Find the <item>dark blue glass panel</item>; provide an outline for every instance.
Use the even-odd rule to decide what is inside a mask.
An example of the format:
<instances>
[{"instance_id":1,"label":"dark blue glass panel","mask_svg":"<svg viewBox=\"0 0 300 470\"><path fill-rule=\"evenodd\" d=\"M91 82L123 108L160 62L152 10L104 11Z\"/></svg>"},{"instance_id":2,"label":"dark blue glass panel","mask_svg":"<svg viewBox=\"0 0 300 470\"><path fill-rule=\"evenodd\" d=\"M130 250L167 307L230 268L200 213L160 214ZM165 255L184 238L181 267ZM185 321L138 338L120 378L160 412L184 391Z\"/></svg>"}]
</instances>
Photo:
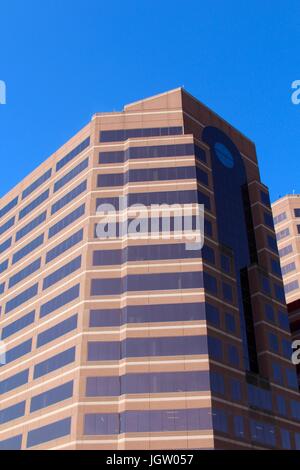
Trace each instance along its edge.
<instances>
[{"instance_id":1,"label":"dark blue glass panel","mask_svg":"<svg viewBox=\"0 0 300 470\"><path fill-rule=\"evenodd\" d=\"M64 384L56 387L38 395L32 397L30 407L30 411L31 413L38 410L42 409L72 397L73 393L73 381Z\"/></svg>"},{"instance_id":2,"label":"dark blue glass panel","mask_svg":"<svg viewBox=\"0 0 300 470\"><path fill-rule=\"evenodd\" d=\"M89 158L87 158L60 179L54 184L54 192L56 192L68 183L83 171L88 167L89 162Z\"/></svg>"},{"instance_id":3,"label":"dark blue glass panel","mask_svg":"<svg viewBox=\"0 0 300 470\"><path fill-rule=\"evenodd\" d=\"M46 263L50 262L51 261L56 258L81 241L82 241L83 237L83 229L82 229L77 232L73 234L67 239L62 242L49 251L46 255Z\"/></svg>"},{"instance_id":4,"label":"dark blue glass panel","mask_svg":"<svg viewBox=\"0 0 300 470\"><path fill-rule=\"evenodd\" d=\"M44 234L42 234L36 238L32 241L19 250L13 255L12 264L14 264L24 257L26 256L44 243Z\"/></svg>"},{"instance_id":5,"label":"dark blue glass panel","mask_svg":"<svg viewBox=\"0 0 300 470\"><path fill-rule=\"evenodd\" d=\"M24 199L28 196L44 183L46 181L50 178L52 173L52 169L49 169L41 176L28 187L22 192L22 199Z\"/></svg>"},{"instance_id":6,"label":"dark blue glass panel","mask_svg":"<svg viewBox=\"0 0 300 470\"><path fill-rule=\"evenodd\" d=\"M126 323L139 323L184 321L203 320L205 319L205 310L204 303L192 303L184 304L180 303L178 304L144 305L128 306L123 309L97 310L91 310L89 327L112 326L119 326Z\"/></svg>"},{"instance_id":7,"label":"dark blue glass panel","mask_svg":"<svg viewBox=\"0 0 300 470\"><path fill-rule=\"evenodd\" d=\"M7 302L5 308L5 312L6 314L13 310L37 295L38 291L38 283L35 284Z\"/></svg>"},{"instance_id":8,"label":"dark blue glass panel","mask_svg":"<svg viewBox=\"0 0 300 470\"><path fill-rule=\"evenodd\" d=\"M0 410L0 425L1 425L7 422L17 419L25 414L25 401L21 402L4 409Z\"/></svg>"},{"instance_id":9,"label":"dark blue glass panel","mask_svg":"<svg viewBox=\"0 0 300 470\"><path fill-rule=\"evenodd\" d=\"M6 326L2 329L1 340L5 339L11 336L17 332L25 328L34 322L35 315L35 311L32 311L15 321Z\"/></svg>"},{"instance_id":10,"label":"dark blue glass panel","mask_svg":"<svg viewBox=\"0 0 300 470\"><path fill-rule=\"evenodd\" d=\"M77 348L73 347L69 349L47 359L37 364L34 368L34 373L33 378L36 379L49 373L53 371L63 367L75 361L75 354Z\"/></svg>"},{"instance_id":11,"label":"dark blue glass panel","mask_svg":"<svg viewBox=\"0 0 300 470\"><path fill-rule=\"evenodd\" d=\"M51 238L58 233L64 229L82 216L85 212L85 204L84 204L79 207L70 213L65 217L58 222L56 224L49 228L49 238Z\"/></svg>"},{"instance_id":12,"label":"dark blue glass panel","mask_svg":"<svg viewBox=\"0 0 300 470\"><path fill-rule=\"evenodd\" d=\"M19 230L16 234L16 241L17 241L22 238L29 233L35 228L41 224L46 220L46 216L47 212L45 211Z\"/></svg>"},{"instance_id":13,"label":"dark blue glass panel","mask_svg":"<svg viewBox=\"0 0 300 470\"><path fill-rule=\"evenodd\" d=\"M100 131L100 136L99 140L101 143L108 142L113 142L124 141L130 138L136 138L161 136L182 135L183 131L182 127L164 127L162 128L144 128L132 129L110 130Z\"/></svg>"},{"instance_id":14,"label":"dark blue glass panel","mask_svg":"<svg viewBox=\"0 0 300 470\"><path fill-rule=\"evenodd\" d=\"M56 325L51 328L44 331L38 335L37 340L37 346L38 348L60 337L77 328L77 314L73 316Z\"/></svg>"},{"instance_id":15,"label":"dark blue glass panel","mask_svg":"<svg viewBox=\"0 0 300 470\"><path fill-rule=\"evenodd\" d=\"M1 254L8 249L11 245L12 241L12 237L10 237L10 238L6 240L6 241L1 244L0 245L0 254Z\"/></svg>"},{"instance_id":16,"label":"dark blue glass panel","mask_svg":"<svg viewBox=\"0 0 300 470\"><path fill-rule=\"evenodd\" d=\"M10 210L16 206L18 202L18 196L16 197L2 208L1 210L0 208L0 218L7 214Z\"/></svg>"},{"instance_id":17,"label":"dark blue glass panel","mask_svg":"<svg viewBox=\"0 0 300 470\"><path fill-rule=\"evenodd\" d=\"M18 359L24 355L28 354L31 350L32 344L32 339L30 339L14 347L6 352L6 364L7 364L14 361L14 360Z\"/></svg>"},{"instance_id":18,"label":"dark blue glass panel","mask_svg":"<svg viewBox=\"0 0 300 470\"><path fill-rule=\"evenodd\" d=\"M61 209L74 200L87 189L87 181L84 181L56 202L52 205L51 209L51 213L52 215Z\"/></svg>"},{"instance_id":19,"label":"dark blue glass panel","mask_svg":"<svg viewBox=\"0 0 300 470\"><path fill-rule=\"evenodd\" d=\"M22 209L19 214L19 220L20 220L26 216L32 211L46 200L49 196L49 190L47 190L44 192L35 199L29 204Z\"/></svg>"},{"instance_id":20,"label":"dark blue glass panel","mask_svg":"<svg viewBox=\"0 0 300 470\"><path fill-rule=\"evenodd\" d=\"M0 235L2 235L4 233L10 228L14 225L15 221L15 217L13 217L10 219L2 225L0 227Z\"/></svg>"},{"instance_id":21,"label":"dark blue glass panel","mask_svg":"<svg viewBox=\"0 0 300 470\"><path fill-rule=\"evenodd\" d=\"M58 171L62 168L78 155L90 145L90 137L88 137L64 157L56 164L56 171Z\"/></svg>"},{"instance_id":22,"label":"dark blue glass panel","mask_svg":"<svg viewBox=\"0 0 300 470\"><path fill-rule=\"evenodd\" d=\"M79 284L69 289L64 292L41 306L40 311L40 316L41 318L49 314L63 306L79 297L80 288Z\"/></svg>"},{"instance_id":23,"label":"dark blue glass panel","mask_svg":"<svg viewBox=\"0 0 300 470\"><path fill-rule=\"evenodd\" d=\"M14 437L0 441L0 450L20 450L22 445L22 435L19 435Z\"/></svg>"},{"instance_id":24,"label":"dark blue glass panel","mask_svg":"<svg viewBox=\"0 0 300 470\"><path fill-rule=\"evenodd\" d=\"M28 383L29 371L29 369L27 369L3 380L0 383L0 394L4 394L21 386Z\"/></svg>"},{"instance_id":25,"label":"dark blue glass panel","mask_svg":"<svg viewBox=\"0 0 300 470\"><path fill-rule=\"evenodd\" d=\"M70 434L71 428L71 417L64 419L33 430L28 432L27 443L27 448L29 448L58 438L63 437Z\"/></svg>"},{"instance_id":26,"label":"dark blue glass panel","mask_svg":"<svg viewBox=\"0 0 300 470\"><path fill-rule=\"evenodd\" d=\"M81 255L63 266L46 277L43 282L43 290L47 289L48 288L66 277L77 270L81 267Z\"/></svg>"},{"instance_id":27,"label":"dark blue glass panel","mask_svg":"<svg viewBox=\"0 0 300 470\"><path fill-rule=\"evenodd\" d=\"M5 262L0 263L0 273L2 273L6 271L8 267L9 261L8 259L4 261Z\"/></svg>"},{"instance_id":28,"label":"dark blue glass panel","mask_svg":"<svg viewBox=\"0 0 300 470\"><path fill-rule=\"evenodd\" d=\"M9 288L13 287L15 285L23 280L41 268L41 258L39 258L18 272L9 279Z\"/></svg>"}]
</instances>

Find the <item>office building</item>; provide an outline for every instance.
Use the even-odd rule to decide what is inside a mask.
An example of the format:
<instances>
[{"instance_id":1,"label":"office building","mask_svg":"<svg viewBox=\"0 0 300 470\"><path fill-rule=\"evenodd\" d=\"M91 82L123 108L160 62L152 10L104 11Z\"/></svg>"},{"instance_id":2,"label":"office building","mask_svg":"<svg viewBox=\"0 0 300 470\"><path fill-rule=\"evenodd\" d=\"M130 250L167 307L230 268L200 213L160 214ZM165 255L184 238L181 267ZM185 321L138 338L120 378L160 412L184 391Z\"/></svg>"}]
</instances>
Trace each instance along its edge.
<instances>
[{"instance_id":1,"label":"office building","mask_svg":"<svg viewBox=\"0 0 300 470\"><path fill-rule=\"evenodd\" d=\"M1 337L6 350L5 364L0 367L0 449L104 449L108 450L159 449L300 449L300 400L295 366L291 362L291 338L268 189L260 180L255 144L184 90L180 88L124 106L124 111L96 114L88 124L25 179L1 199L0 238ZM197 203L205 206L205 243L203 249L189 249L177 235L176 215L171 220L171 235L163 238L164 217L160 215L156 238L132 238L122 231L128 219L133 221L132 204L190 205L195 217ZM107 225L96 210L102 203L118 205L120 196L127 197L126 204L107 215L117 222L116 233L106 238L97 236Z\"/></svg>"}]
</instances>

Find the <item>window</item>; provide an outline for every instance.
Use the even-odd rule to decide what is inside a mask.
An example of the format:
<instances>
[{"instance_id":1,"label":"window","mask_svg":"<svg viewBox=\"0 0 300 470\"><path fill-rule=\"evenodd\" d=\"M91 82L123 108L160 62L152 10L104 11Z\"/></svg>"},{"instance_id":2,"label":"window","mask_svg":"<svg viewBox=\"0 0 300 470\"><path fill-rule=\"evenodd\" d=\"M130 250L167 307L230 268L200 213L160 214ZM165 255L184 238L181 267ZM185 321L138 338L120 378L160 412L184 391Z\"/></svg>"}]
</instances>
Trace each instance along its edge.
<instances>
[{"instance_id":1,"label":"window","mask_svg":"<svg viewBox=\"0 0 300 470\"><path fill-rule=\"evenodd\" d=\"M215 264L215 257L214 250L210 247L208 245L204 245L202 249L202 255L204 260L212 264Z\"/></svg>"},{"instance_id":2,"label":"window","mask_svg":"<svg viewBox=\"0 0 300 470\"><path fill-rule=\"evenodd\" d=\"M274 229L274 224L272 215L270 213L264 212L264 224L268 227L272 229Z\"/></svg>"},{"instance_id":3,"label":"window","mask_svg":"<svg viewBox=\"0 0 300 470\"><path fill-rule=\"evenodd\" d=\"M278 314L278 319L280 328L281 328L287 331L290 331L290 327L289 320L287 313L283 311L279 311Z\"/></svg>"},{"instance_id":4,"label":"window","mask_svg":"<svg viewBox=\"0 0 300 470\"><path fill-rule=\"evenodd\" d=\"M249 405L252 407L264 410L271 411L272 409L272 400L271 391L263 388L261 388L251 384L248 384L248 395Z\"/></svg>"},{"instance_id":5,"label":"window","mask_svg":"<svg viewBox=\"0 0 300 470\"><path fill-rule=\"evenodd\" d=\"M5 308L5 314L6 314L13 310L37 295L38 291L38 283L34 284L34 285L22 292L18 295L7 302Z\"/></svg>"},{"instance_id":6,"label":"window","mask_svg":"<svg viewBox=\"0 0 300 470\"><path fill-rule=\"evenodd\" d=\"M164 136L179 135L183 133L182 127L165 127L161 128L146 128L132 129L112 130L100 131L100 137L99 142L113 142L124 141L131 138L151 137L160 136Z\"/></svg>"},{"instance_id":7,"label":"window","mask_svg":"<svg viewBox=\"0 0 300 470\"><path fill-rule=\"evenodd\" d=\"M232 286L224 282L222 284L223 294L223 298L227 301L231 302L233 301L233 297Z\"/></svg>"},{"instance_id":8,"label":"window","mask_svg":"<svg viewBox=\"0 0 300 470\"><path fill-rule=\"evenodd\" d=\"M0 441L0 450L21 450L22 442L22 435L20 435Z\"/></svg>"},{"instance_id":9,"label":"window","mask_svg":"<svg viewBox=\"0 0 300 470\"><path fill-rule=\"evenodd\" d=\"M293 263L290 263L282 267L282 275L285 275L290 272L295 270L296 269L296 265L295 262L291 262Z\"/></svg>"},{"instance_id":10,"label":"window","mask_svg":"<svg viewBox=\"0 0 300 470\"><path fill-rule=\"evenodd\" d=\"M274 310L273 306L269 304L265 304L265 317L267 321L271 323L275 323L275 317Z\"/></svg>"},{"instance_id":11,"label":"window","mask_svg":"<svg viewBox=\"0 0 300 470\"><path fill-rule=\"evenodd\" d=\"M238 367L240 362L239 358L239 354L238 349L237 347L233 345L229 345L228 348L228 361L230 365L234 367Z\"/></svg>"},{"instance_id":12,"label":"window","mask_svg":"<svg viewBox=\"0 0 300 470\"><path fill-rule=\"evenodd\" d=\"M71 317L44 331L37 335L37 348L38 348L48 343L57 339L73 330L77 328L77 314Z\"/></svg>"},{"instance_id":13,"label":"window","mask_svg":"<svg viewBox=\"0 0 300 470\"><path fill-rule=\"evenodd\" d=\"M279 277L281 277L282 273L280 264L278 260L272 259L271 260L271 269L272 273Z\"/></svg>"},{"instance_id":14,"label":"window","mask_svg":"<svg viewBox=\"0 0 300 470\"><path fill-rule=\"evenodd\" d=\"M233 168L234 164L234 157L230 151L226 146L221 143L217 142L214 146L214 150L220 162L226 167L230 169Z\"/></svg>"},{"instance_id":15,"label":"window","mask_svg":"<svg viewBox=\"0 0 300 470\"><path fill-rule=\"evenodd\" d=\"M241 416L235 416L233 417L234 425L234 433L237 438L244 438L244 418Z\"/></svg>"},{"instance_id":16,"label":"window","mask_svg":"<svg viewBox=\"0 0 300 470\"><path fill-rule=\"evenodd\" d=\"M223 353L222 350L222 344L221 340L215 337L209 336L207 337L208 343L208 347L209 355L210 355L212 359L218 360L222 360Z\"/></svg>"},{"instance_id":17,"label":"window","mask_svg":"<svg viewBox=\"0 0 300 470\"><path fill-rule=\"evenodd\" d=\"M44 202L49 196L49 190L47 190L44 192L35 199L29 204L22 209L19 214L19 220L20 220L26 216L32 211Z\"/></svg>"},{"instance_id":18,"label":"window","mask_svg":"<svg viewBox=\"0 0 300 470\"><path fill-rule=\"evenodd\" d=\"M226 330L230 333L235 333L236 331L236 326L235 319L234 315L233 315L229 313L225 313L225 324Z\"/></svg>"},{"instance_id":19,"label":"window","mask_svg":"<svg viewBox=\"0 0 300 470\"><path fill-rule=\"evenodd\" d=\"M291 400L290 403L291 409L291 413L292 417L298 421L300 421L300 402L295 400Z\"/></svg>"},{"instance_id":20,"label":"window","mask_svg":"<svg viewBox=\"0 0 300 470\"><path fill-rule=\"evenodd\" d=\"M297 225L297 231L299 235L300 233L300 225Z\"/></svg>"},{"instance_id":21,"label":"window","mask_svg":"<svg viewBox=\"0 0 300 470\"><path fill-rule=\"evenodd\" d=\"M208 178L208 174L197 166L196 167L196 171L197 181L207 186L209 185Z\"/></svg>"},{"instance_id":22,"label":"window","mask_svg":"<svg viewBox=\"0 0 300 470\"><path fill-rule=\"evenodd\" d=\"M286 304L285 303L285 293L284 289L282 285L276 284L274 282L274 291L276 299L282 303Z\"/></svg>"},{"instance_id":23,"label":"window","mask_svg":"<svg viewBox=\"0 0 300 470\"><path fill-rule=\"evenodd\" d=\"M229 273L230 273L231 269L231 261L229 257L224 254L221 254L221 268L224 272Z\"/></svg>"},{"instance_id":24,"label":"window","mask_svg":"<svg viewBox=\"0 0 300 470\"><path fill-rule=\"evenodd\" d=\"M270 295L271 293L271 288L269 278L268 278L265 276L261 275L261 284L262 290L266 295Z\"/></svg>"},{"instance_id":25,"label":"window","mask_svg":"<svg viewBox=\"0 0 300 470\"><path fill-rule=\"evenodd\" d=\"M284 397L280 395L277 395L276 397L277 409L279 414L283 416L286 416L287 414L286 401ZM299 418L300 420L300 416L299 414Z\"/></svg>"},{"instance_id":26,"label":"window","mask_svg":"<svg viewBox=\"0 0 300 470\"><path fill-rule=\"evenodd\" d=\"M16 241L20 240L22 238L32 231L35 228L45 222L46 218L46 211L45 211L19 230L16 234Z\"/></svg>"},{"instance_id":27,"label":"window","mask_svg":"<svg viewBox=\"0 0 300 470\"><path fill-rule=\"evenodd\" d=\"M214 409L212 413L213 419L213 427L215 430L220 432L227 433L228 429L227 415L225 411L226 410L218 409Z\"/></svg>"},{"instance_id":28,"label":"window","mask_svg":"<svg viewBox=\"0 0 300 470\"><path fill-rule=\"evenodd\" d=\"M30 339L14 347L6 352L6 364L7 364L16 360L30 352L31 352L32 342L32 340ZM1 363L0 366L1 368Z\"/></svg>"},{"instance_id":29,"label":"window","mask_svg":"<svg viewBox=\"0 0 300 470\"><path fill-rule=\"evenodd\" d=\"M14 225L15 221L15 217L13 217L6 222L0 226L0 235L1 235L11 228Z\"/></svg>"},{"instance_id":30,"label":"window","mask_svg":"<svg viewBox=\"0 0 300 470\"><path fill-rule=\"evenodd\" d=\"M296 217L300 217L300 208L295 208L294 211L294 216Z\"/></svg>"},{"instance_id":31,"label":"window","mask_svg":"<svg viewBox=\"0 0 300 470\"><path fill-rule=\"evenodd\" d=\"M47 407L65 400L73 396L73 380L62 385L58 386L38 395L32 397L30 407L30 411L31 413L41 409Z\"/></svg>"},{"instance_id":32,"label":"window","mask_svg":"<svg viewBox=\"0 0 300 470\"><path fill-rule=\"evenodd\" d=\"M295 448L296 450L300 450L300 433L296 433L294 434L295 440Z\"/></svg>"},{"instance_id":33,"label":"window","mask_svg":"<svg viewBox=\"0 0 300 470\"><path fill-rule=\"evenodd\" d=\"M57 245L46 254L46 263L48 263L59 256L64 253L72 247L79 243L83 238L83 229L81 229L74 234L73 234L68 238L59 244Z\"/></svg>"},{"instance_id":34,"label":"window","mask_svg":"<svg viewBox=\"0 0 300 470\"><path fill-rule=\"evenodd\" d=\"M56 165L56 171L58 171L62 168L78 155L90 145L90 137L88 137L64 157L60 160L58 162Z\"/></svg>"},{"instance_id":35,"label":"window","mask_svg":"<svg viewBox=\"0 0 300 470\"><path fill-rule=\"evenodd\" d=\"M281 441L283 449L291 449L290 433L289 431L284 429L280 429L281 439Z\"/></svg>"},{"instance_id":36,"label":"window","mask_svg":"<svg viewBox=\"0 0 300 470\"><path fill-rule=\"evenodd\" d=\"M295 369L286 369L286 374L288 387L289 387L293 389L298 390L298 382L297 378L296 371Z\"/></svg>"},{"instance_id":37,"label":"window","mask_svg":"<svg viewBox=\"0 0 300 470\"><path fill-rule=\"evenodd\" d=\"M7 250L11 245L12 241L12 237L10 237L10 238L6 240L6 241L1 244L0 245L0 254L1 254Z\"/></svg>"},{"instance_id":38,"label":"window","mask_svg":"<svg viewBox=\"0 0 300 470\"><path fill-rule=\"evenodd\" d=\"M7 408L1 409L0 412L0 425L1 425L7 422L17 419L25 414L25 401L21 401L23 402L18 403Z\"/></svg>"},{"instance_id":39,"label":"window","mask_svg":"<svg viewBox=\"0 0 300 470\"><path fill-rule=\"evenodd\" d=\"M284 229L280 231L276 234L277 241L279 241L283 239L289 235L290 233L290 232L289 228L285 228L287 229Z\"/></svg>"},{"instance_id":40,"label":"window","mask_svg":"<svg viewBox=\"0 0 300 470\"><path fill-rule=\"evenodd\" d=\"M63 437L70 434L71 430L71 417L64 419L30 431L28 432L27 443L27 448L28 448L56 439Z\"/></svg>"},{"instance_id":41,"label":"window","mask_svg":"<svg viewBox=\"0 0 300 470\"><path fill-rule=\"evenodd\" d=\"M225 386L224 377L219 373L215 372L211 372L210 377L211 384L211 388L213 392L218 394L223 395L225 394Z\"/></svg>"},{"instance_id":42,"label":"window","mask_svg":"<svg viewBox=\"0 0 300 470\"><path fill-rule=\"evenodd\" d=\"M88 167L89 162L89 158L86 158L86 159L76 166L74 168L61 178L55 182L54 187L54 192L56 192L68 183L82 172Z\"/></svg>"},{"instance_id":43,"label":"window","mask_svg":"<svg viewBox=\"0 0 300 470\"><path fill-rule=\"evenodd\" d=\"M216 278L212 276L206 272L203 273L204 285L205 289L207 289L210 293L217 294L217 282Z\"/></svg>"},{"instance_id":44,"label":"window","mask_svg":"<svg viewBox=\"0 0 300 470\"><path fill-rule=\"evenodd\" d=\"M66 277L67 277L72 273L79 269L81 266L81 256L79 256L55 271L51 273L51 274L44 278L43 283L43 290L47 289L48 288Z\"/></svg>"},{"instance_id":45,"label":"window","mask_svg":"<svg viewBox=\"0 0 300 470\"><path fill-rule=\"evenodd\" d=\"M270 235L268 235L267 238L267 242L268 246L273 252L278 253L277 241L276 238Z\"/></svg>"},{"instance_id":46,"label":"window","mask_svg":"<svg viewBox=\"0 0 300 470\"><path fill-rule=\"evenodd\" d=\"M260 192L261 198L261 202L265 205L269 207L270 205L270 200L269 193L265 191L261 190Z\"/></svg>"},{"instance_id":47,"label":"window","mask_svg":"<svg viewBox=\"0 0 300 470\"><path fill-rule=\"evenodd\" d=\"M289 245L279 250L279 256L282 257L286 256L291 253L293 252L293 248L292 245Z\"/></svg>"},{"instance_id":48,"label":"window","mask_svg":"<svg viewBox=\"0 0 300 470\"><path fill-rule=\"evenodd\" d=\"M255 421L251 419L250 422L250 427L251 437L253 441L254 441L274 447L276 443L275 433L275 429L272 425L265 423Z\"/></svg>"},{"instance_id":49,"label":"window","mask_svg":"<svg viewBox=\"0 0 300 470\"><path fill-rule=\"evenodd\" d=\"M219 313L218 308L212 305L207 303L206 306L206 313L207 321L213 325L219 327L220 325L220 317Z\"/></svg>"},{"instance_id":50,"label":"window","mask_svg":"<svg viewBox=\"0 0 300 470\"><path fill-rule=\"evenodd\" d=\"M276 225L281 222L287 218L287 216L285 212L284 212L280 214L279 215L274 217L274 225Z\"/></svg>"},{"instance_id":51,"label":"window","mask_svg":"<svg viewBox=\"0 0 300 470\"><path fill-rule=\"evenodd\" d=\"M23 200L27 197L39 187L46 181L51 177L52 171L53 170L49 169L41 176L36 180L22 192L22 198Z\"/></svg>"},{"instance_id":52,"label":"window","mask_svg":"<svg viewBox=\"0 0 300 470\"><path fill-rule=\"evenodd\" d=\"M271 351L277 353L279 352L279 344L277 335L273 333L269 333L269 343Z\"/></svg>"},{"instance_id":53,"label":"window","mask_svg":"<svg viewBox=\"0 0 300 470\"><path fill-rule=\"evenodd\" d=\"M82 216L85 212L85 204L84 204L79 207L70 213L65 217L58 222L56 224L49 228L49 238L51 238L58 233L63 230L68 226L70 225Z\"/></svg>"},{"instance_id":54,"label":"window","mask_svg":"<svg viewBox=\"0 0 300 470\"><path fill-rule=\"evenodd\" d=\"M87 187L87 181L84 181L56 202L52 205L51 209L51 213L52 215L64 207L79 196L81 194L86 191Z\"/></svg>"},{"instance_id":55,"label":"window","mask_svg":"<svg viewBox=\"0 0 300 470\"><path fill-rule=\"evenodd\" d=\"M79 283L77 285L65 291L61 294L52 299L41 306L40 311L40 318L41 318L49 314L74 300L79 297L80 287Z\"/></svg>"},{"instance_id":56,"label":"window","mask_svg":"<svg viewBox=\"0 0 300 470\"><path fill-rule=\"evenodd\" d=\"M69 349L47 359L37 364L34 368L34 373L33 378L36 379L40 377L50 373L71 363L75 361L75 346Z\"/></svg>"},{"instance_id":57,"label":"window","mask_svg":"<svg viewBox=\"0 0 300 470\"><path fill-rule=\"evenodd\" d=\"M25 278L29 276L40 269L41 265L41 258L39 258L18 272L9 279L9 285L8 287L10 288L14 286L25 279Z\"/></svg>"},{"instance_id":58,"label":"window","mask_svg":"<svg viewBox=\"0 0 300 470\"><path fill-rule=\"evenodd\" d=\"M231 387L231 399L235 401L241 401L242 399L241 383L239 380L235 379L231 379L230 383Z\"/></svg>"},{"instance_id":59,"label":"window","mask_svg":"<svg viewBox=\"0 0 300 470\"><path fill-rule=\"evenodd\" d=\"M2 329L1 340L5 339L11 336L17 332L25 328L34 322L35 315L35 311L32 311L13 322L9 324Z\"/></svg>"},{"instance_id":60,"label":"window","mask_svg":"<svg viewBox=\"0 0 300 470\"><path fill-rule=\"evenodd\" d=\"M0 218L1 218L5 215L17 205L18 201L18 196L16 197L2 208L1 210L0 208Z\"/></svg>"},{"instance_id":61,"label":"window","mask_svg":"<svg viewBox=\"0 0 300 470\"><path fill-rule=\"evenodd\" d=\"M26 256L44 243L44 234L42 234L36 238L29 243L13 254L12 263L13 264L14 264Z\"/></svg>"},{"instance_id":62,"label":"window","mask_svg":"<svg viewBox=\"0 0 300 470\"><path fill-rule=\"evenodd\" d=\"M273 363L272 366L273 376L273 380L277 383L281 385L283 385L283 373L282 368L279 364Z\"/></svg>"},{"instance_id":63,"label":"window","mask_svg":"<svg viewBox=\"0 0 300 470\"><path fill-rule=\"evenodd\" d=\"M293 352L292 348L291 341L283 338L282 341L282 352L285 358L286 357L287 359L291 359L292 353Z\"/></svg>"},{"instance_id":64,"label":"window","mask_svg":"<svg viewBox=\"0 0 300 470\"><path fill-rule=\"evenodd\" d=\"M25 370L23 370L23 371L16 374L5 379L0 382L0 395L4 394L21 386L28 383L29 371L29 369Z\"/></svg>"},{"instance_id":65,"label":"window","mask_svg":"<svg viewBox=\"0 0 300 470\"><path fill-rule=\"evenodd\" d=\"M6 271L8 267L9 262L8 259L4 261L5 262L0 263L0 273L2 273Z\"/></svg>"},{"instance_id":66,"label":"window","mask_svg":"<svg viewBox=\"0 0 300 470\"><path fill-rule=\"evenodd\" d=\"M298 280L294 280L296 281L293 281L285 285L284 290L286 294L287 294L299 288L299 284Z\"/></svg>"}]
</instances>

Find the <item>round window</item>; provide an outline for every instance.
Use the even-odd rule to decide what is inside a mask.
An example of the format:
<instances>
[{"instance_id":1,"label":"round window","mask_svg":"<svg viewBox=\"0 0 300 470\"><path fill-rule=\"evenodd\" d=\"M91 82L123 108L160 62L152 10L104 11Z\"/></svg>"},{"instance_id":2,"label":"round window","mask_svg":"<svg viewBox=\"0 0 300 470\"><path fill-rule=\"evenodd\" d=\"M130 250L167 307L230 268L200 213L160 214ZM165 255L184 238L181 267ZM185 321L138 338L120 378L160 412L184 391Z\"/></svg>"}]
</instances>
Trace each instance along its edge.
<instances>
[{"instance_id":1,"label":"round window","mask_svg":"<svg viewBox=\"0 0 300 470\"><path fill-rule=\"evenodd\" d=\"M232 154L226 146L221 143L215 143L214 148L215 152L218 158L223 165L228 168L233 168L234 164L234 158Z\"/></svg>"}]
</instances>

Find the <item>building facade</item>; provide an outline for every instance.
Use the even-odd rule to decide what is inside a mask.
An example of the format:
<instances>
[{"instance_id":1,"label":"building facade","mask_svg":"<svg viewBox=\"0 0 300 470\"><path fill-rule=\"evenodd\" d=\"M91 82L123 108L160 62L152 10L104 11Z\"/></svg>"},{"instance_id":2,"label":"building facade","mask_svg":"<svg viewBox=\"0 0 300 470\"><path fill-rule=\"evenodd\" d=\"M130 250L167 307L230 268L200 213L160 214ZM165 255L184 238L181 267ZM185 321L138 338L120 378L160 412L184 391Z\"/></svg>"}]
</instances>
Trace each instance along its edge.
<instances>
[{"instance_id":1,"label":"building facade","mask_svg":"<svg viewBox=\"0 0 300 470\"><path fill-rule=\"evenodd\" d=\"M292 194L281 198L275 202L272 206L274 217L274 222L279 251L282 272L291 331L293 340L300 340L300 194ZM298 381L300 386L300 368L297 364Z\"/></svg>"},{"instance_id":2,"label":"building facade","mask_svg":"<svg viewBox=\"0 0 300 470\"><path fill-rule=\"evenodd\" d=\"M291 338L268 191L260 179L255 147L252 142L185 91L180 88L126 106L122 112L95 114L90 123L1 200L0 223L0 332L6 355L0 370L0 449L12 449L300 449L300 402L295 368L291 362ZM164 217L160 215L156 238L131 239L122 227L133 218L132 204L169 204L190 205L192 212L199 203L205 206L205 244L201 250L188 250L177 234L176 215L171 220L171 235L164 239ZM117 205L121 195L127 203L107 216L116 219L116 233L106 238L99 238L99 232L108 226L96 211L102 203Z\"/></svg>"}]
</instances>

